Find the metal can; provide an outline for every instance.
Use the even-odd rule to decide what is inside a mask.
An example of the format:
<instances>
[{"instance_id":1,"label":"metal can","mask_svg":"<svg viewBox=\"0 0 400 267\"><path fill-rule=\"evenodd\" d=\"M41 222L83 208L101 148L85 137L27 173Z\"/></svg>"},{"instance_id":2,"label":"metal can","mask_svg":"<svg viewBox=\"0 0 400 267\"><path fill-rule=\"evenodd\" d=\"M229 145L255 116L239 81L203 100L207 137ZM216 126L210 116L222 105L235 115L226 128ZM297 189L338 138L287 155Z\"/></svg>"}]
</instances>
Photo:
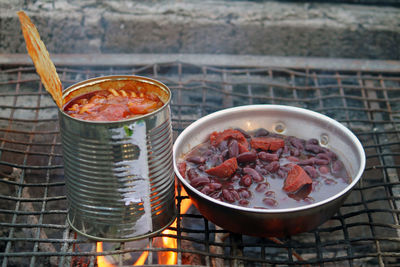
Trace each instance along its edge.
<instances>
[{"instance_id":1,"label":"metal can","mask_svg":"<svg viewBox=\"0 0 400 267\"><path fill-rule=\"evenodd\" d=\"M73 85L66 89L63 94L64 103L83 94L107 88L119 89L127 85L132 86L146 86L151 88L164 103L162 107L151 113L120 121L104 122L90 121L77 119L66 114L63 110L59 111L60 130L62 143L68 205L68 221L71 227L80 234L93 239L107 241L119 241L134 240L152 236L163 230L173 222L176 216L175 193L175 183L172 159L172 147L173 143L170 110L171 91L161 82L149 78L137 76L107 76L87 80Z\"/></svg>"}]
</instances>

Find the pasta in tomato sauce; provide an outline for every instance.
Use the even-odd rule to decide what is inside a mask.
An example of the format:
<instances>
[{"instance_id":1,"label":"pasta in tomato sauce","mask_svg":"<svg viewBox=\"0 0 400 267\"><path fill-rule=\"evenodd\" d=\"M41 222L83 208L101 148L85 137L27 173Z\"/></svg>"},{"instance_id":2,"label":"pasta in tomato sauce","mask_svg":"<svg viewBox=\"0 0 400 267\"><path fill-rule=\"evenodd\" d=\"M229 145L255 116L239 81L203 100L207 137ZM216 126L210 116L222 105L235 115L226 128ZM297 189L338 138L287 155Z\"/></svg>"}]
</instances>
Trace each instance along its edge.
<instances>
[{"instance_id":1,"label":"pasta in tomato sauce","mask_svg":"<svg viewBox=\"0 0 400 267\"><path fill-rule=\"evenodd\" d=\"M80 119L92 121L118 121L150 113L165 105L156 94L152 92L145 92L129 88L115 89L111 88L109 89L92 92L79 96L71 100L64 108L65 113L73 117Z\"/></svg>"}]
</instances>

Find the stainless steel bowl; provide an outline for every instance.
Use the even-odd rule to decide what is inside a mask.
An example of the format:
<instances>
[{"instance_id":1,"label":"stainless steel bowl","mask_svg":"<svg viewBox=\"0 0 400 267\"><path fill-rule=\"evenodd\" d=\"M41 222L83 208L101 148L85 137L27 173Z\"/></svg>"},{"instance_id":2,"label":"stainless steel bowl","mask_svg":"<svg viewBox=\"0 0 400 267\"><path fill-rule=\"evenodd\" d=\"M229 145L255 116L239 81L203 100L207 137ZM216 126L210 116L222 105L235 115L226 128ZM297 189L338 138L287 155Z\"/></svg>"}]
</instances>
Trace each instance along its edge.
<instances>
[{"instance_id":1,"label":"stainless steel bowl","mask_svg":"<svg viewBox=\"0 0 400 267\"><path fill-rule=\"evenodd\" d=\"M179 136L175 142L173 150L174 158L174 169L177 176L195 205L203 216L217 225L229 231L249 235L264 237L272 236L277 237L292 235L314 229L334 215L360 179L365 167L365 153L361 144L355 135L348 129L338 122L324 115L308 110L295 107L279 105L249 105L222 110L206 116L198 120L186 128ZM327 147L339 155L352 178L352 182L345 189L333 196L319 202L300 207L268 210L242 207L223 202L212 198L200 192L190 185L179 173L177 164L179 159L194 147L206 140L211 132L237 127L250 131L263 127L271 132L287 135L291 135L305 139L314 138L318 139L321 145Z\"/></svg>"}]
</instances>

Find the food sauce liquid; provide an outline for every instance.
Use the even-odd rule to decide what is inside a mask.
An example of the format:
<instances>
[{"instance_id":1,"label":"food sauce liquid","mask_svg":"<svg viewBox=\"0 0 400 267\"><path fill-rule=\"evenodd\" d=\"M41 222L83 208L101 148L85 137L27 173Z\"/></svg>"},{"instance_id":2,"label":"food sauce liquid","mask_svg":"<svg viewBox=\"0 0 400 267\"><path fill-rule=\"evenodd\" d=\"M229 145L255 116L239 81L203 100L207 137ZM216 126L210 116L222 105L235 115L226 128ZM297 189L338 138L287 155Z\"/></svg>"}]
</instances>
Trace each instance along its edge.
<instances>
[{"instance_id":1,"label":"food sauce liquid","mask_svg":"<svg viewBox=\"0 0 400 267\"><path fill-rule=\"evenodd\" d=\"M279 159L274 164L279 167L272 170L267 165L274 161L263 161L258 157L253 162L239 163L236 172L230 177L221 179L208 174L204 171L220 164L228 158L226 150L229 149L231 139L224 141L216 147L210 145L210 140L197 146L184 156L180 163L185 165L184 175L188 182L198 190L216 199L233 204L254 208L267 209L281 209L298 207L318 202L335 195L347 187L351 180L343 164L335 153L324 147L317 145L315 139L306 141L298 138L275 134L267 134L271 136L284 139L285 143L284 147L270 154L279 153ZM282 189L287 174L293 164L297 164L310 171L309 175L312 179L312 184L306 185L294 194L286 192ZM264 179L260 181L252 181L249 186L244 186L241 180L244 175L243 171L245 167L254 168ZM303 148L308 143L313 143L312 147L322 153L315 153L306 149L299 149L292 144L297 142L303 144ZM209 183L204 182L198 183L198 177L208 177ZM249 132L246 139L250 142L251 138L255 136L257 132ZM322 161L318 154L325 154ZM329 158L327 164L320 164L325 160ZM197 162L200 158L205 160L201 163ZM261 151L257 150L258 156Z\"/></svg>"},{"instance_id":2,"label":"food sauce liquid","mask_svg":"<svg viewBox=\"0 0 400 267\"><path fill-rule=\"evenodd\" d=\"M150 113L165 105L156 94L151 92L147 92L144 90L137 90L130 88L116 90L110 89L92 92L84 94L73 99L65 105L64 110L68 115L79 119L91 121L118 121Z\"/></svg>"}]
</instances>

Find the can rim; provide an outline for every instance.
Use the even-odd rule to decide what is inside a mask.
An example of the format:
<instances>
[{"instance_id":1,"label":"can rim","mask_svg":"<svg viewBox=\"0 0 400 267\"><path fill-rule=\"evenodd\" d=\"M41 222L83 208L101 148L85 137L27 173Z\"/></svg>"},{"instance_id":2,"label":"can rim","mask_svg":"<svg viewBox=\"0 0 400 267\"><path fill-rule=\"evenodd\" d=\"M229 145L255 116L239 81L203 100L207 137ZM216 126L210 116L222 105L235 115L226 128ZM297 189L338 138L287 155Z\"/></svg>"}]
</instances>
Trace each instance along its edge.
<instances>
[{"instance_id":1,"label":"can rim","mask_svg":"<svg viewBox=\"0 0 400 267\"><path fill-rule=\"evenodd\" d=\"M79 89L89 86L108 81L113 80L129 80L138 81L155 85L167 92L168 98L166 102L164 102L163 106L152 112L138 116L130 118L114 121L99 121L85 120L73 117L67 114L64 110L64 106L59 108L59 112L63 115L68 117L74 120L86 123L97 124L117 124L125 122L141 120L151 116L160 112L169 106L172 96L171 90L163 83L157 80L148 77L136 75L110 75L106 76L102 76L89 79L81 81L70 86L65 89L62 94L63 99L72 92Z\"/></svg>"}]
</instances>

